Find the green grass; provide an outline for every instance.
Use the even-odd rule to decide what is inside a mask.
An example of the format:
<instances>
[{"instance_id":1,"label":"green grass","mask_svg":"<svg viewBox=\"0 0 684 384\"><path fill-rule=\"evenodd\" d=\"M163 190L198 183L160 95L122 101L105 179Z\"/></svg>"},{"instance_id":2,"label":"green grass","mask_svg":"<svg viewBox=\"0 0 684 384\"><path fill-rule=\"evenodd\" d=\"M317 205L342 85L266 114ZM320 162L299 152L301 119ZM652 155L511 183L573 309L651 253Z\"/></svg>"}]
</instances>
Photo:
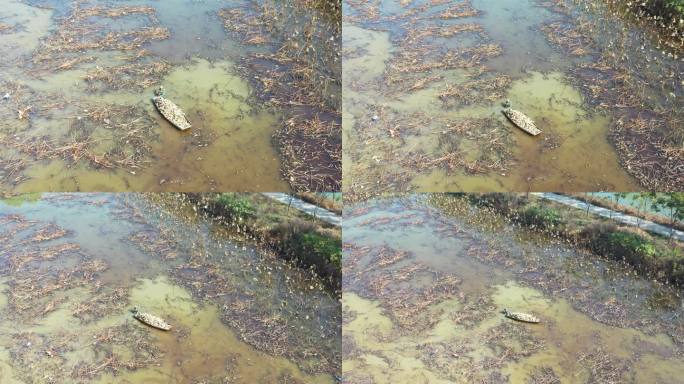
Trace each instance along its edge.
<instances>
[{"instance_id":1,"label":"green grass","mask_svg":"<svg viewBox=\"0 0 684 384\"><path fill-rule=\"evenodd\" d=\"M581 233L580 240L595 253L617 260L623 261L633 266L639 271L645 273L661 280L665 280L680 285L684 284L684 254L680 248L672 248L643 235L619 228L614 225L594 224L584 228Z\"/></svg>"},{"instance_id":2,"label":"green grass","mask_svg":"<svg viewBox=\"0 0 684 384\"><path fill-rule=\"evenodd\" d=\"M312 231L295 234L291 239L291 246L294 253L308 265L316 265L320 268L326 268L325 264L332 264L337 268L341 268L341 240L328 237Z\"/></svg>"},{"instance_id":3,"label":"green grass","mask_svg":"<svg viewBox=\"0 0 684 384\"><path fill-rule=\"evenodd\" d=\"M655 15L673 18L677 16L684 16L684 0L647 0L644 2L636 2L637 7L641 5L651 13Z\"/></svg>"},{"instance_id":4,"label":"green grass","mask_svg":"<svg viewBox=\"0 0 684 384\"><path fill-rule=\"evenodd\" d=\"M236 194L228 193L223 193L216 198L215 202L223 211L223 213L229 217L244 220L255 216L256 210L249 200Z\"/></svg>"},{"instance_id":5,"label":"green grass","mask_svg":"<svg viewBox=\"0 0 684 384\"><path fill-rule=\"evenodd\" d=\"M542 206L532 205L520 210L517 216L517 221L525 225L548 230L557 228L562 222L560 212L552 208Z\"/></svg>"},{"instance_id":6,"label":"green grass","mask_svg":"<svg viewBox=\"0 0 684 384\"><path fill-rule=\"evenodd\" d=\"M679 13L680 15L684 15L684 0L666 0L665 3L665 8L672 11Z\"/></svg>"},{"instance_id":7,"label":"green grass","mask_svg":"<svg viewBox=\"0 0 684 384\"><path fill-rule=\"evenodd\" d=\"M213 216L237 224L242 234L248 235L279 254L284 259L291 260L303 268L313 268L320 276L329 281L334 290L341 289L341 232L339 228L292 208L256 193L223 193L219 194L193 195L197 206Z\"/></svg>"}]
</instances>

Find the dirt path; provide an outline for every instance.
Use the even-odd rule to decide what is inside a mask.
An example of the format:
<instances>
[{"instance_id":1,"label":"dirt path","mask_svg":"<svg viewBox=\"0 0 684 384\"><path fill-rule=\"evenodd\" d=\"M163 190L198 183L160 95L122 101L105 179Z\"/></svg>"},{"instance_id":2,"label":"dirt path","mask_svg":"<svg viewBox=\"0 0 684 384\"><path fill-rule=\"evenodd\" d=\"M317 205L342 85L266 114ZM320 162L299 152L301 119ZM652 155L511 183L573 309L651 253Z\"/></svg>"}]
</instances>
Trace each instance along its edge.
<instances>
[{"instance_id":1,"label":"dirt path","mask_svg":"<svg viewBox=\"0 0 684 384\"><path fill-rule=\"evenodd\" d=\"M642 219L629 215L591 204L589 204L589 212L603 217L610 218L624 224L634 226L638 226L646 231L667 237L672 233L672 237L680 241L684 240L684 232L662 225L653 222L648 220ZM570 197L553 193L533 193L533 195L562 204L585 210L587 209L587 203Z\"/></svg>"},{"instance_id":2,"label":"dirt path","mask_svg":"<svg viewBox=\"0 0 684 384\"><path fill-rule=\"evenodd\" d=\"M336 226L341 226L341 217L330 211L312 204L308 203L293 196L283 193L263 193L263 195L272 199L291 206L296 209L313 216Z\"/></svg>"}]
</instances>

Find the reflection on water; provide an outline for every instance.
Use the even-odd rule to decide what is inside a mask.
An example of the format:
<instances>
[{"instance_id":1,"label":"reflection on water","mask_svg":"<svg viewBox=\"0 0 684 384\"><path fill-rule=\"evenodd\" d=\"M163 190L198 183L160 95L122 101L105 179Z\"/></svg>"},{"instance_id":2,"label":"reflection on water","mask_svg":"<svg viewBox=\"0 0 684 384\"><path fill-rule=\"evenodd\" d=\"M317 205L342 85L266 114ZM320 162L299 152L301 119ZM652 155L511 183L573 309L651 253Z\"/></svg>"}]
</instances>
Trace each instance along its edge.
<instances>
[{"instance_id":1,"label":"reflection on water","mask_svg":"<svg viewBox=\"0 0 684 384\"><path fill-rule=\"evenodd\" d=\"M181 195L156 196L92 194L48 195L0 203L0 225L3 236L0 248L0 328L3 347L0 351L0 375L4 382L34 382L49 377L56 382L198 382L297 382L330 383L337 372L340 328L339 304L314 274L296 268L261 251L248 241L235 239L229 230L197 215ZM163 332L148 328L132 318L129 310L134 306L161 317L174 326L171 332Z\"/></svg>"},{"instance_id":2,"label":"reflection on water","mask_svg":"<svg viewBox=\"0 0 684 384\"><path fill-rule=\"evenodd\" d=\"M683 372L681 356L684 327L681 300L675 291L638 278L620 266L547 238L512 227L490 213L477 211L464 202L458 210L442 208L460 201L449 197L405 196L378 200L347 207L344 227L343 372L346 382L407 383L425 380L436 383L489 381L498 382L589 382L624 381L676 383ZM512 322L501 315L502 308L536 314L543 321L536 325ZM666 297L675 305L654 306L652 297Z\"/></svg>"}]
</instances>

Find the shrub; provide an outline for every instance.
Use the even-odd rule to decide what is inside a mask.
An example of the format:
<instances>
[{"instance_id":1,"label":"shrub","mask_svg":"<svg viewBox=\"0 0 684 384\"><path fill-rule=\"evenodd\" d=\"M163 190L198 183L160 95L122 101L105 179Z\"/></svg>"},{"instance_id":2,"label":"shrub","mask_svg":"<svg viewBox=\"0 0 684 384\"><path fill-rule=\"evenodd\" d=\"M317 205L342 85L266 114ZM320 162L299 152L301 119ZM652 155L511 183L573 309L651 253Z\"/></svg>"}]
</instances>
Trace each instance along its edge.
<instances>
[{"instance_id":1,"label":"shrub","mask_svg":"<svg viewBox=\"0 0 684 384\"><path fill-rule=\"evenodd\" d=\"M670 272L669 280L673 283L677 285L684 285L684 256L680 253L672 257L667 261L667 266Z\"/></svg>"},{"instance_id":2,"label":"shrub","mask_svg":"<svg viewBox=\"0 0 684 384\"><path fill-rule=\"evenodd\" d=\"M624 260L630 264L636 266L646 266L653 270L657 263L654 258L657 254L655 244L637 234L620 231L616 231L608 235L605 243L601 245L616 257Z\"/></svg>"},{"instance_id":3,"label":"shrub","mask_svg":"<svg viewBox=\"0 0 684 384\"><path fill-rule=\"evenodd\" d=\"M684 13L684 0L665 0L665 8L669 11L683 15Z\"/></svg>"},{"instance_id":4,"label":"shrub","mask_svg":"<svg viewBox=\"0 0 684 384\"><path fill-rule=\"evenodd\" d=\"M256 211L249 200L236 194L227 193L223 193L215 200L215 204L219 207L223 214L232 218L245 219L254 217Z\"/></svg>"},{"instance_id":5,"label":"shrub","mask_svg":"<svg viewBox=\"0 0 684 384\"><path fill-rule=\"evenodd\" d=\"M489 193L487 194L465 194L471 202L477 205L492 208L503 214L507 214L525 204L527 200L525 196L512 193Z\"/></svg>"},{"instance_id":6,"label":"shrub","mask_svg":"<svg viewBox=\"0 0 684 384\"><path fill-rule=\"evenodd\" d=\"M645 9L650 13L654 15L665 17L670 19L674 19L683 15L684 15L684 0L649 0L644 2L637 2L636 4L641 7Z\"/></svg>"},{"instance_id":7,"label":"shrub","mask_svg":"<svg viewBox=\"0 0 684 384\"><path fill-rule=\"evenodd\" d=\"M557 228L562 222L560 214L556 209L539 206L530 206L517 213L516 220L522 224L536 227L544 229L550 229Z\"/></svg>"},{"instance_id":8,"label":"shrub","mask_svg":"<svg viewBox=\"0 0 684 384\"><path fill-rule=\"evenodd\" d=\"M314 231L316 227L313 223L298 218L294 218L287 222L281 223L272 230L272 237L279 239L283 239L287 240L302 233Z\"/></svg>"},{"instance_id":9,"label":"shrub","mask_svg":"<svg viewBox=\"0 0 684 384\"><path fill-rule=\"evenodd\" d=\"M341 243L339 240L324 236L314 232L310 232L299 235L297 240L301 241L301 247L303 252L315 255L338 267L341 265Z\"/></svg>"},{"instance_id":10,"label":"shrub","mask_svg":"<svg viewBox=\"0 0 684 384\"><path fill-rule=\"evenodd\" d=\"M607 233L611 233L617 231L617 226L613 223L602 222L598 222L585 226L582 230L579 237L588 243L594 243L598 237L604 236Z\"/></svg>"},{"instance_id":11,"label":"shrub","mask_svg":"<svg viewBox=\"0 0 684 384\"><path fill-rule=\"evenodd\" d=\"M341 279L341 240L332 235L317 230L313 224L302 220L294 220L288 223L284 223L273 229L271 236L276 239L276 243L280 245L280 250L285 257L289 259L294 260L300 265L306 268L314 266L320 275L332 277L332 279L336 281Z\"/></svg>"}]
</instances>

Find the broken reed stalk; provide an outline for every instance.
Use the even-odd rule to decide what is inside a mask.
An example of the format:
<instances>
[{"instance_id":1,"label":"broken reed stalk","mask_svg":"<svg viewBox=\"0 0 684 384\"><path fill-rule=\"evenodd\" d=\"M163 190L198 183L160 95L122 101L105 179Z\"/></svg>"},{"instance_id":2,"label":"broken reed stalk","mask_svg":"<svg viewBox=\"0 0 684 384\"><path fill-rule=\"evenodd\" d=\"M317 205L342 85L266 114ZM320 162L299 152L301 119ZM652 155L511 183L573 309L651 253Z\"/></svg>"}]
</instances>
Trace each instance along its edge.
<instances>
[{"instance_id":1,"label":"broken reed stalk","mask_svg":"<svg viewBox=\"0 0 684 384\"><path fill-rule=\"evenodd\" d=\"M567 0L556 0L539 5L552 8L567 17L564 21L547 24L541 28L551 43L572 54L591 57L592 61L575 64L568 72L572 80L585 97L585 103L597 109L610 112L613 116L609 138L617 151L621 165L648 190L673 191L684 189L684 182L680 176L684 166L682 143L684 136L682 108L678 108L678 97L667 96L671 87L680 92L683 87L671 78L677 65L671 54L657 50L656 55L666 55L659 60L660 71L653 71L649 53L636 55L629 54L628 47L635 46L650 47L649 30L635 30L621 11L617 13L615 4L606 7L579 1L601 17L599 22L582 14L578 17L573 11L575 3ZM618 24L622 28L613 28L612 24ZM606 42L610 42L611 48L606 48ZM658 95L654 100L652 94Z\"/></svg>"},{"instance_id":2,"label":"broken reed stalk","mask_svg":"<svg viewBox=\"0 0 684 384\"><path fill-rule=\"evenodd\" d=\"M341 28L338 19L327 19L327 13L321 16L320 12L335 12L340 10L326 1L307 1L302 4L293 2L254 4L249 8L225 8L218 13L228 31L241 36L244 44L267 46L271 48L271 53L254 54L246 60L259 74L257 88L268 103L286 112L280 127L273 137L283 160L281 173L295 191L337 190L341 184L341 119L340 115L341 65L337 52L340 46ZM259 64L265 60L277 65L267 67Z\"/></svg>"}]
</instances>

